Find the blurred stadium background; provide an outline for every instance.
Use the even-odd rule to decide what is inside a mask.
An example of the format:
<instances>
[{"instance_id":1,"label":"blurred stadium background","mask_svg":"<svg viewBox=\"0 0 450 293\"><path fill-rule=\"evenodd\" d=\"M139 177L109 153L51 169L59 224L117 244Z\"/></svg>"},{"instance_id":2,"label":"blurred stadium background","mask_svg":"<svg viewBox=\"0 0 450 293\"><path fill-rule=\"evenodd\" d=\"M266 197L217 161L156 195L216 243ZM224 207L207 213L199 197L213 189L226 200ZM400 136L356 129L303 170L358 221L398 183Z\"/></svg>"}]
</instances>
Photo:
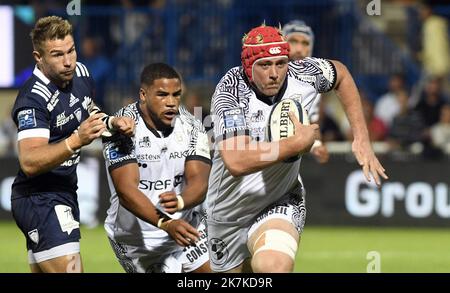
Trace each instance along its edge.
<instances>
[{"instance_id":1,"label":"blurred stadium background","mask_svg":"<svg viewBox=\"0 0 450 293\"><path fill-rule=\"evenodd\" d=\"M361 92L374 146L391 178L379 189L365 183L351 152L351 135L341 109L331 94L322 99L321 126L331 156L329 164L321 165L306 155L301 168L307 190L308 217L296 263L296 272L365 272L370 260L370 252L379 253L382 272L450 272L450 222L449 165L450 143L450 55L448 22L450 18L450 4L446 1L425 1L432 8L431 15L425 15L420 1L408 0L354 0L291 0L277 1L255 0L164 0L142 1L130 0L100 1L0 1L0 144L0 272L27 272L25 240L13 222L10 211L10 186L17 170L15 127L8 114L19 88L30 75L34 66L31 42L28 35L36 19L42 16L54 14L68 18L74 26L78 57L89 68L97 83L97 101L110 113L137 97L139 72L147 63L161 61L174 65L183 75L185 86L184 102L191 108L201 106L203 117L208 114L209 100L219 78L230 68L240 63L240 46L243 33L263 22L272 25L283 24L294 19L302 19L312 27L316 36L313 56L340 60L350 69ZM121 272L101 226L109 198L100 145L98 141L87 148L79 168L79 197L82 221L82 254L86 272ZM81 15L67 15L68 3L79 5ZM393 108L400 109L401 103L405 105L400 113L389 114ZM388 106L380 102L389 99Z\"/></svg>"}]
</instances>

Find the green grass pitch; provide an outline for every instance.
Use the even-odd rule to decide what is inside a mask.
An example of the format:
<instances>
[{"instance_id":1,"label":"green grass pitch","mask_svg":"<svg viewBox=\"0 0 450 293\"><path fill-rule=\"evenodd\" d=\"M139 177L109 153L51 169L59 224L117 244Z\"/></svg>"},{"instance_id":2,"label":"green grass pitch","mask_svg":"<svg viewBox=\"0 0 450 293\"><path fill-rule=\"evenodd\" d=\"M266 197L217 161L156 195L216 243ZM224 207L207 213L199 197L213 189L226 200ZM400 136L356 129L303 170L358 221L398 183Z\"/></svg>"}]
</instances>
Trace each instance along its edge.
<instances>
[{"instance_id":1,"label":"green grass pitch","mask_svg":"<svg viewBox=\"0 0 450 293\"><path fill-rule=\"evenodd\" d=\"M383 228L367 227L362 228L340 227L322 227L306 226L302 238L299 252L297 254L295 272L321 273L340 272L365 273L370 260L367 259L367 254L371 251L379 252L381 272L391 273L398 272L450 272L450 229ZM81 251L85 272L123 272L116 260L107 240L103 228L89 229L82 227ZM29 272L28 268L24 237L13 222L0 222L0 273L17 272Z\"/></svg>"}]
</instances>

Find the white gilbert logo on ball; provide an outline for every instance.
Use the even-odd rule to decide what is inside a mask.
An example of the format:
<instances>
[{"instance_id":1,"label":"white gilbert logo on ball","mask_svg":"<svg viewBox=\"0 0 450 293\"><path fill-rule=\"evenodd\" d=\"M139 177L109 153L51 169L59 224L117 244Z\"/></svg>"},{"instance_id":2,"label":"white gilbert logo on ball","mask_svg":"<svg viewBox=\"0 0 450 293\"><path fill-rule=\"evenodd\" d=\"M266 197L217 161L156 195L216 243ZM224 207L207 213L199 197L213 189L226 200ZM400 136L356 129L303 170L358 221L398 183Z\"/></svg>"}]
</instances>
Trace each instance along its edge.
<instances>
[{"instance_id":1,"label":"white gilbert logo on ball","mask_svg":"<svg viewBox=\"0 0 450 293\"><path fill-rule=\"evenodd\" d=\"M289 112L293 112L300 122L305 125L309 125L310 124L308 116L306 110L302 106L300 102L294 99L288 98L282 100L273 106L273 107L268 120L268 124L266 128L267 132L266 138L267 137L269 141L278 141L289 137L294 135L295 131L295 125L291 120L289 116ZM286 160L286 162L292 162L298 159L301 154L298 156Z\"/></svg>"}]
</instances>

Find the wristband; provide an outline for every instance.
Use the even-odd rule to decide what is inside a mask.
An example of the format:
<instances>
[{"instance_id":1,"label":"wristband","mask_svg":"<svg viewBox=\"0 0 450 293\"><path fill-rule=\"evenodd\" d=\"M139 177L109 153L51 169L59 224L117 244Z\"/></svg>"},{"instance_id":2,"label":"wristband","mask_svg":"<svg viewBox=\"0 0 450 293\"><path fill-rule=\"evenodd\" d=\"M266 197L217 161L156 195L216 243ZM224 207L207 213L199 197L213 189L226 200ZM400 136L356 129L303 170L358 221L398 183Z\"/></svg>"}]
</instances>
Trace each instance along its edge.
<instances>
[{"instance_id":1,"label":"wristband","mask_svg":"<svg viewBox=\"0 0 450 293\"><path fill-rule=\"evenodd\" d=\"M174 220L170 219L161 218L158 220L157 227L165 231L167 231L168 225Z\"/></svg>"},{"instance_id":2,"label":"wristband","mask_svg":"<svg viewBox=\"0 0 450 293\"><path fill-rule=\"evenodd\" d=\"M321 140L315 140L314 144L312 145L311 150L315 148L323 145Z\"/></svg>"},{"instance_id":3,"label":"wristband","mask_svg":"<svg viewBox=\"0 0 450 293\"><path fill-rule=\"evenodd\" d=\"M67 137L64 141L65 141L66 148L73 154L76 152L70 147L70 146L68 142L69 137L68 139Z\"/></svg>"},{"instance_id":4,"label":"wristband","mask_svg":"<svg viewBox=\"0 0 450 293\"><path fill-rule=\"evenodd\" d=\"M183 209L184 207L184 201L181 195L176 195L177 199L177 210L179 211Z\"/></svg>"}]
</instances>

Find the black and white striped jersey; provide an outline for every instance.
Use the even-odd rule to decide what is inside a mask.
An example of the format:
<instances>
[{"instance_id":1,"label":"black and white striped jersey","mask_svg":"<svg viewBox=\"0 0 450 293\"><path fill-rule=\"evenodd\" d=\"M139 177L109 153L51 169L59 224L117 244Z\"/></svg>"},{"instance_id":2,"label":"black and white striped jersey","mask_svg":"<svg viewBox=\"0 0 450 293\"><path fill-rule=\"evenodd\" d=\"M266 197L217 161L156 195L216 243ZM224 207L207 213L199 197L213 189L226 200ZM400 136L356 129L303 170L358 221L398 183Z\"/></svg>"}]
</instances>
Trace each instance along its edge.
<instances>
[{"instance_id":1,"label":"black and white striped jersey","mask_svg":"<svg viewBox=\"0 0 450 293\"><path fill-rule=\"evenodd\" d=\"M138 164L140 177L138 189L148 197L157 208L164 210L158 205L160 193L173 190L177 194L181 194L184 186L184 172L185 162L191 160L200 160L211 164L208 140L204 129L201 123L183 107L179 107L179 115L176 116L174 125L170 133L163 133L148 126L144 120L138 103L133 103L119 110L115 115L120 116L125 116L133 118L136 124L135 135L130 137L116 133L110 138L104 138L103 153L108 171L115 169L126 164L133 163ZM105 227L110 238L118 240L122 237L129 239L145 239L158 243L169 240L168 233L136 217L120 205L118 197L110 176L108 172L108 181L111 194L111 203L105 223ZM189 221L193 210L184 210L170 216L175 219L182 218Z\"/></svg>"},{"instance_id":2,"label":"black and white striped jersey","mask_svg":"<svg viewBox=\"0 0 450 293\"><path fill-rule=\"evenodd\" d=\"M221 221L233 221L252 218L265 207L274 202L288 192L298 181L299 160L292 163L278 163L261 171L242 177L236 178L231 175L225 166L217 148L217 142L230 137L241 135L249 135L255 141L266 141L265 135L267 120L274 104L280 100L287 98L297 99L308 112L312 106L318 94L332 90L336 82L336 70L333 64L328 60L316 58L307 58L303 60L290 62L286 80L279 93L273 97L266 97L258 96L246 78L241 67L234 67L226 73L217 86L211 102L211 110L214 126L215 148L207 198L208 208L208 215L211 219Z\"/></svg>"}]
</instances>

